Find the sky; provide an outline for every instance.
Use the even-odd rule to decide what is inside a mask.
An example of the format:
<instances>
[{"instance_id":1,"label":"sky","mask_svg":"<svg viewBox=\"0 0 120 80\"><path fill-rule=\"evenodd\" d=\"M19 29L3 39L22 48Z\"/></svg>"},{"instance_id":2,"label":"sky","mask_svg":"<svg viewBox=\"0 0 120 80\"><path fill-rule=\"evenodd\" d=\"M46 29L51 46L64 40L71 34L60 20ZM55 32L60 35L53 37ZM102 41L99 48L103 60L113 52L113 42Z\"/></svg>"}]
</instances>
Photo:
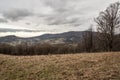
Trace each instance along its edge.
<instances>
[{"instance_id":1,"label":"sky","mask_svg":"<svg viewBox=\"0 0 120 80\"><path fill-rule=\"evenodd\" d=\"M95 19L99 14L99 12L103 11L112 3L119 1L120 0L0 0L0 36L15 35L21 37L31 37L40 35L48 33L54 34L55 33L60 33L70 31L83 31L87 29L88 29L92 24L95 30L96 28L94 21L94 17Z\"/></svg>"}]
</instances>

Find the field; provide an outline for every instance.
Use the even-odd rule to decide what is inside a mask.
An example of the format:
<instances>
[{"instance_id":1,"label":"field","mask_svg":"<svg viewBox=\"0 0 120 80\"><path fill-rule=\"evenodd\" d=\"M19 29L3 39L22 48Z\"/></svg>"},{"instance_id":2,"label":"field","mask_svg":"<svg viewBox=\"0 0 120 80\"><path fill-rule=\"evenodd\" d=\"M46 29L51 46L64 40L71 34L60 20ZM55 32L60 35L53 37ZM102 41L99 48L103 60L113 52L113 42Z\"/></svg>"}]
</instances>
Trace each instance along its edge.
<instances>
[{"instance_id":1,"label":"field","mask_svg":"<svg viewBox=\"0 0 120 80\"><path fill-rule=\"evenodd\" d=\"M0 80L120 80L120 52L113 52L109 53L89 53L75 54L57 55L52 55L30 56L16 56L4 55L0 54Z\"/></svg>"}]
</instances>

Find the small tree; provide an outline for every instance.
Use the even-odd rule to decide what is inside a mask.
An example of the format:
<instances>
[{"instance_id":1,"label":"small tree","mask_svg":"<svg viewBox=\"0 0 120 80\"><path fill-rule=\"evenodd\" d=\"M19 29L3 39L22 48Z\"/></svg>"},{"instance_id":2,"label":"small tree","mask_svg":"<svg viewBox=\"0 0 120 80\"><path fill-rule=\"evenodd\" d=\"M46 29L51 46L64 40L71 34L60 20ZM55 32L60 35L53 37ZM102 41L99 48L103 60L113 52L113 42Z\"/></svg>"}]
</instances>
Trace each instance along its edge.
<instances>
[{"instance_id":1,"label":"small tree","mask_svg":"<svg viewBox=\"0 0 120 80\"><path fill-rule=\"evenodd\" d=\"M102 33L100 34L101 36L99 39L103 41L106 46L106 50L108 51L112 51L114 45L113 45L115 38L116 28L117 30L120 26L119 27L120 21L120 12L119 14L120 3L119 2L115 2L117 3L112 4L108 7L107 8L105 11L100 13L99 15L100 16L96 18L95 21L97 23L98 27L98 32Z\"/></svg>"}]
</instances>

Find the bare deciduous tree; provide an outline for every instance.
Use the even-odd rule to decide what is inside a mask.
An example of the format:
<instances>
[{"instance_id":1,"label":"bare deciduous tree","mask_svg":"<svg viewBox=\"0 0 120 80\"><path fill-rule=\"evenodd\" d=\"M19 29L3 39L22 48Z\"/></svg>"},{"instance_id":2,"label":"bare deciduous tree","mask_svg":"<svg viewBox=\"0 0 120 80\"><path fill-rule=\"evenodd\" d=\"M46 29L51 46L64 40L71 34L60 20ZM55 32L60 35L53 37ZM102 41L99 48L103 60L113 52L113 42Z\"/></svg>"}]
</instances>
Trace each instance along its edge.
<instances>
[{"instance_id":1,"label":"bare deciduous tree","mask_svg":"<svg viewBox=\"0 0 120 80\"><path fill-rule=\"evenodd\" d=\"M112 51L113 47L114 39L115 39L116 29L118 29L120 27L119 23L120 25L120 13L119 9L120 7L120 3L119 2L115 2L117 3L112 4L108 7L107 8L105 11L100 13L99 15L100 16L96 18L95 21L97 23L98 27L98 33L99 31L102 35L102 37L100 37L101 40L105 42L104 43L106 46L107 51Z\"/></svg>"},{"instance_id":2,"label":"bare deciduous tree","mask_svg":"<svg viewBox=\"0 0 120 80\"><path fill-rule=\"evenodd\" d=\"M86 31L85 32L83 35L83 41L85 49L85 51L90 52L92 52L93 48L93 31L92 24L89 29Z\"/></svg>"}]
</instances>

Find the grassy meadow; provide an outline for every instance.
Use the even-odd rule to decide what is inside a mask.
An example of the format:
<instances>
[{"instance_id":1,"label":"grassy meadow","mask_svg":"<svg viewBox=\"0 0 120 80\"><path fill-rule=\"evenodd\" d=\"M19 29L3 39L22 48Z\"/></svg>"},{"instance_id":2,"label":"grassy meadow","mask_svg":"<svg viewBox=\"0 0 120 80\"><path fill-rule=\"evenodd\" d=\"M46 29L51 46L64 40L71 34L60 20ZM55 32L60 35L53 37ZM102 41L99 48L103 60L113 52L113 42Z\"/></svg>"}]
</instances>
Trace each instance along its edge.
<instances>
[{"instance_id":1,"label":"grassy meadow","mask_svg":"<svg viewBox=\"0 0 120 80\"><path fill-rule=\"evenodd\" d=\"M120 80L120 52L111 52L109 53L91 53L73 54L54 55L50 55L30 56L13 56L0 54L0 80Z\"/></svg>"}]
</instances>

